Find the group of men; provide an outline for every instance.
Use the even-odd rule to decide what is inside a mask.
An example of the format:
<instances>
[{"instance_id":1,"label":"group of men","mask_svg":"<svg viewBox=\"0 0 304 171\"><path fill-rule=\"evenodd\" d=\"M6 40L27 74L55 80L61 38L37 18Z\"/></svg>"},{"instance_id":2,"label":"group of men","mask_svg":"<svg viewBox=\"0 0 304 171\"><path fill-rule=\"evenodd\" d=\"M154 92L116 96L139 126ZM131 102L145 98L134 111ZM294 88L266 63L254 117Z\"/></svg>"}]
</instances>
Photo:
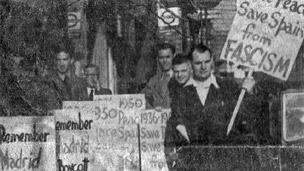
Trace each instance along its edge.
<instances>
[{"instance_id":1,"label":"group of men","mask_svg":"<svg viewBox=\"0 0 304 171\"><path fill-rule=\"evenodd\" d=\"M261 117L263 108L261 108L261 100L253 91L256 81L251 77L245 78L241 84L237 83L233 78L222 78L214 74L215 64L214 57L211 50L207 46L200 44L194 47L188 55L179 54L175 55L175 47L166 43L158 46L158 60L161 71L151 78L147 85L142 91L146 96L147 106L153 108L159 109L164 108L171 108L171 116L167 123L165 141L165 152L167 157L178 148L183 146L204 145L230 145L245 144L247 145L260 144L263 138L267 138L261 132L266 129L264 125L261 125ZM229 135L227 135L227 128L240 93L242 89L247 90L237 118L233 127Z\"/></svg>"},{"instance_id":2,"label":"group of men","mask_svg":"<svg viewBox=\"0 0 304 171\"><path fill-rule=\"evenodd\" d=\"M89 64L84 68L85 74L85 78L78 77L73 70L73 59L68 50L64 48L58 48L56 50L55 65L55 69L51 73L46 76L47 80L51 86L56 90L60 102L67 101L78 101L93 100L93 96L96 95L111 94L111 90L101 87L99 79L99 68L95 65Z\"/></svg>"}]
</instances>

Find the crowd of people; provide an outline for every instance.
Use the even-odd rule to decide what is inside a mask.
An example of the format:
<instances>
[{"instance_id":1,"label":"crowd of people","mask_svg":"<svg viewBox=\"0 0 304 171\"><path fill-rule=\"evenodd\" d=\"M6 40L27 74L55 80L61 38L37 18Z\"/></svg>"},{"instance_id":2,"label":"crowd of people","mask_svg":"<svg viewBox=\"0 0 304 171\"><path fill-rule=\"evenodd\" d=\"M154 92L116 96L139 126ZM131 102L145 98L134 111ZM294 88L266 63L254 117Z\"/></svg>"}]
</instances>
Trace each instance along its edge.
<instances>
[{"instance_id":1,"label":"crowd of people","mask_svg":"<svg viewBox=\"0 0 304 171\"><path fill-rule=\"evenodd\" d=\"M202 145L207 146L246 145L272 145L280 142L277 138L270 135L270 128L269 121L270 110L269 95L272 92L267 92L267 89L278 88L279 83L270 84L265 80L257 82L253 77L246 77L240 81L230 77L224 77L215 72L215 60L211 49L203 44L200 44L193 47L189 54L175 54L175 47L170 44L165 43L158 46L158 61L161 71L154 76L150 80L142 91L145 94L148 108L154 108L157 110L164 108L171 108L171 116L167 122L165 142L165 153L167 158L168 166L172 166L172 161L175 161L177 153L181 159L182 152L177 152L183 147ZM227 135L227 128L242 88L246 90L245 96L241 104L237 117L230 133ZM254 76L259 77L258 73ZM277 91L280 92L283 88Z\"/></svg>"},{"instance_id":2,"label":"crowd of people","mask_svg":"<svg viewBox=\"0 0 304 171\"><path fill-rule=\"evenodd\" d=\"M154 109L158 110L171 108L171 116L167 122L165 137L165 152L169 168L173 165L172 162L182 147L202 145L210 146L217 145L271 145L279 143L277 137L271 136L269 130L270 111L269 94L274 95L286 88L274 83L270 83L269 80L257 81L252 77L245 77L242 81L237 81L232 77L224 77L215 72L215 59L211 49L203 44L200 44L193 47L189 54L176 54L174 45L164 43L157 46L157 60L160 71L148 81L146 85L139 93L145 94L147 105L147 109ZM85 77L78 77L73 68L73 59L68 50L64 48L59 48L55 50L55 69L43 76L49 86L53 89L60 104L64 101L82 101L93 100L94 95L112 94L111 90L101 87L99 76L99 67L90 63L84 69ZM227 135L227 128L240 93L242 89L246 90L245 96L241 104L237 117L230 133Z\"/></svg>"}]
</instances>

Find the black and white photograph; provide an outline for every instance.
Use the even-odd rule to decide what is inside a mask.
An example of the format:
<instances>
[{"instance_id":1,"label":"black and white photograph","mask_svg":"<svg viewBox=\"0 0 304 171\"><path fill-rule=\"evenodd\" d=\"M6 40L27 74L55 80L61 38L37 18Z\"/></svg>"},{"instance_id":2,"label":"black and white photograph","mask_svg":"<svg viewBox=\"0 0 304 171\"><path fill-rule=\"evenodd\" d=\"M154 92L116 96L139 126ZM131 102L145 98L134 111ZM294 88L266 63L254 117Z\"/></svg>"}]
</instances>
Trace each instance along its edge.
<instances>
[{"instance_id":1,"label":"black and white photograph","mask_svg":"<svg viewBox=\"0 0 304 171\"><path fill-rule=\"evenodd\" d=\"M0 0L0 171L7 171L248 171L287 171L304 170L304 0Z\"/></svg>"}]
</instances>

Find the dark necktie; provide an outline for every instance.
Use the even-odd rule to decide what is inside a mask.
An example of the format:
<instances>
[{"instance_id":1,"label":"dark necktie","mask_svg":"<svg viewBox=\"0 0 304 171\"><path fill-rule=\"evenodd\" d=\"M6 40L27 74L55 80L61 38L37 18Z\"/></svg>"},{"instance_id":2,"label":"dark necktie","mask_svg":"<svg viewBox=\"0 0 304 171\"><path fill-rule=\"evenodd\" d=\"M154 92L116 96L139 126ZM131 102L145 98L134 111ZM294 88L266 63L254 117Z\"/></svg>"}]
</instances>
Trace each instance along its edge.
<instances>
[{"instance_id":1,"label":"dark necktie","mask_svg":"<svg viewBox=\"0 0 304 171\"><path fill-rule=\"evenodd\" d=\"M94 93L94 89L91 89L89 96L89 98L92 102L93 101Z\"/></svg>"},{"instance_id":2,"label":"dark necktie","mask_svg":"<svg viewBox=\"0 0 304 171\"><path fill-rule=\"evenodd\" d=\"M64 83L66 90L67 93L69 98L68 100L73 100L71 99L72 97L72 93L71 88L70 79L66 76L63 82L64 82Z\"/></svg>"}]
</instances>

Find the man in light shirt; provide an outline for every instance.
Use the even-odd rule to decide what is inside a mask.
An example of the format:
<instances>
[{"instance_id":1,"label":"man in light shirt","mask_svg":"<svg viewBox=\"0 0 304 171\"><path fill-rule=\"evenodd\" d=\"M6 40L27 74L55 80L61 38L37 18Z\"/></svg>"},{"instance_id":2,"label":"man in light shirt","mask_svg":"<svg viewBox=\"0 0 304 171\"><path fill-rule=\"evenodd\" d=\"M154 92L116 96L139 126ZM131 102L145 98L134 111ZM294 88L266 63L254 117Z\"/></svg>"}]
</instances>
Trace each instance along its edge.
<instances>
[{"instance_id":1,"label":"man in light shirt","mask_svg":"<svg viewBox=\"0 0 304 171\"><path fill-rule=\"evenodd\" d=\"M179 132L189 143L193 145L197 144L202 145L214 145L225 144L232 137L226 135L227 127L237 100L240 93L241 89L235 81L231 79L224 79L217 77L213 74L214 66L214 60L210 49L201 44L193 48L190 55L192 60L193 76L184 86L179 95L180 99L177 99L179 105L172 106L172 116L170 119L173 124ZM242 88L246 89L249 92L251 92L255 82L252 78L246 78L243 83ZM246 93L247 97L251 93ZM232 133L230 135L234 136L236 134ZM239 131L234 129L233 131L237 132Z\"/></svg>"},{"instance_id":2,"label":"man in light shirt","mask_svg":"<svg viewBox=\"0 0 304 171\"><path fill-rule=\"evenodd\" d=\"M167 43L163 43L163 44L158 45L158 55L157 59L160 67L160 72L159 72L154 76L150 79L146 86L141 92L145 95L147 103L147 109L155 108L158 109L165 108L169 108L170 106L171 100L169 96L168 84L173 75L172 66L172 61L174 57L175 51L175 47L172 45Z\"/></svg>"},{"instance_id":3,"label":"man in light shirt","mask_svg":"<svg viewBox=\"0 0 304 171\"><path fill-rule=\"evenodd\" d=\"M111 90L104 88L100 86L99 77L99 68L96 66L92 64L90 64L85 67L85 71L87 87L87 93L90 100L93 100L93 96L96 95L103 95L112 94L111 91Z\"/></svg>"}]
</instances>

